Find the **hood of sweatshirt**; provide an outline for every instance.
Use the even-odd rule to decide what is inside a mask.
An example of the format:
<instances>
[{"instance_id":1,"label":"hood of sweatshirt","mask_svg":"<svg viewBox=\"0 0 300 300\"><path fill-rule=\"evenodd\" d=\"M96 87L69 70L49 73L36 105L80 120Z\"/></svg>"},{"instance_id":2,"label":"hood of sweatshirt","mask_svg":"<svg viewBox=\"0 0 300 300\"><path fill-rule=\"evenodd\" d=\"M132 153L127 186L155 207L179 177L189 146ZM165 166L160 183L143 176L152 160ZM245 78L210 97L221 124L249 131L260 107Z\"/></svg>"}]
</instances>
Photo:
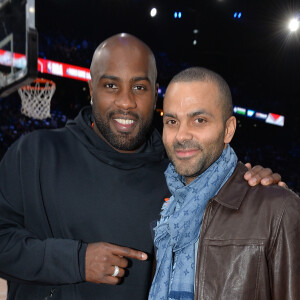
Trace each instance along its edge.
<instances>
[{"instance_id":1,"label":"hood of sweatshirt","mask_svg":"<svg viewBox=\"0 0 300 300\"><path fill-rule=\"evenodd\" d=\"M165 161L167 167L167 160L160 133L155 128L151 131L147 140L140 151L129 153L121 153L115 150L93 131L91 127L91 119L92 111L91 107L84 107L75 119L67 121L66 127L90 152L100 160L105 163L121 169L133 169L141 167L143 165L157 163Z\"/></svg>"}]
</instances>

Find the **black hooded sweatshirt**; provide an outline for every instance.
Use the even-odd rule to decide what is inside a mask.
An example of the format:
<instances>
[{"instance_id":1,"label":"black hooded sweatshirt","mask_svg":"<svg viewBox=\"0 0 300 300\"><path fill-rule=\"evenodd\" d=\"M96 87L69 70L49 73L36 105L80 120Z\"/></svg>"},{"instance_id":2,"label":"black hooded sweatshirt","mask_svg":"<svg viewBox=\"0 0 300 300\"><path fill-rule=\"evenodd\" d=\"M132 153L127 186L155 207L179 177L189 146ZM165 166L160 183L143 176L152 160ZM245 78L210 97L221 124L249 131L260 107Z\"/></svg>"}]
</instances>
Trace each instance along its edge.
<instances>
[{"instance_id":1,"label":"black hooded sweatshirt","mask_svg":"<svg viewBox=\"0 0 300 300\"><path fill-rule=\"evenodd\" d=\"M154 130L141 150L136 153L118 153L94 133L90 126L91 108L84 108L74 121L69 121L65 128L53 130L39 130L24 136L10 147L0 164L0 276L9 281L8 299L20 300L51 299L75 300L80 299L103 299L107 300L122 299L138 300L147 299L150 281L152 262L132 260L128 275L120 285L95 284L85 282L84 261L87 243L102 241L133 248L153 255L153 243L150 227L151 222L158 219L163 200L170 195L163 174L168 164L159 132Z\"/></svg>"}]
</instances>

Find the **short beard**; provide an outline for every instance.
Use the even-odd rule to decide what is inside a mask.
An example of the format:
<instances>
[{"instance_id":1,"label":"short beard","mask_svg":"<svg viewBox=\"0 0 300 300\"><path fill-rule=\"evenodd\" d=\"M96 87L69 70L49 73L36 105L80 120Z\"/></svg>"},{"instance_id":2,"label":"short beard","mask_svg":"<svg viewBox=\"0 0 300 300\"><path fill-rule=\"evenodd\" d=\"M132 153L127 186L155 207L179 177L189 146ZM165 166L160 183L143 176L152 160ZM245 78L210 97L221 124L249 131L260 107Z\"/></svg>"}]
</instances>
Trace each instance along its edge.
<instances>
[{"instance_id":1,"label":"short beard","mask_svg":"<svg viewBox=\"0 0 300 300\"><path fill-rule=\"evenodd\" d=\"M169 157L170 162L172 163L177 173L187 178L195 179L196 178L204 172L219 158L222 153L223 149L221 148L220 147L220 151L215 151L211 153L207 153L205 154L203 146L198 143L195 143L191 141L186 141L182 143L178 142L173 145L173 149L176 150L182 150L190 148L194 148L198 149L203 152L203 154L201 158L193 165L189 167L191 168L186 167L182 168L178 165L177 166L176 161L173 157L173 153L167 150L167 153Z\"/></svg>"},{"instance_id":2,"label":"short beard","mask_svg":"<svg viewBox=\"0 0 300 300\"><path fill-rule=\"evenodd\" d=\"M194 172L193 172L189 169L185 169L185 171L179 169L176 163L175 159L173 159L171 153L168 153L168 150L167 153L169 157L170 162L172 163L177 173L185 177L191 178L195 178L197 177L203 172L202 167L202 162L200 165L198 169ZM196 143L189 141L184 141L183 143L177 142L173 145L173 150L184 150L190 148L195 148L200 150L203 151L203 147L197 143Z\"/></svg>"},{"instance_id":3,"label":"short beard","mask_svg":"<svg viewBox=\"0 0 300 300\"><path fill-rule=\"evenodd\" d=\"M97 113L93 109L93 113L95 124L102 135L107 142L114 148L118 150L125 151L133 151L138 149L146 140L151 129L152 119L153 117L143 121L135 114L130 112L125 114L121 111L116 113L120 113L124 115L130 116L134 116L135 120L140 123L140 128L136 136L130 136L130 133L122 133L116 134L111 130L110 126L109 121L116 112L110 112L105 120Z\"/></svg>"}]
</instances>

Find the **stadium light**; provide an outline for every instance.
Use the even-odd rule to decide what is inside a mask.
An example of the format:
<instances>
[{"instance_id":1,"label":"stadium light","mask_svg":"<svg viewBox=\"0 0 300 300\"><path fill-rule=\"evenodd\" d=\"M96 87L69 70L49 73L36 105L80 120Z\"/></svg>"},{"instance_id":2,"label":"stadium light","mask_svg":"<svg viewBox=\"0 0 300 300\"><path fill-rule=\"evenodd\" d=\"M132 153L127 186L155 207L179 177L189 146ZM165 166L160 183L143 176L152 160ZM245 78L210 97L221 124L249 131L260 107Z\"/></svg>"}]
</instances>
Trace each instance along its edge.
<instances>
[{"instance_id":1,"label":"stadium light","mask_svg":"<svg viewBox=\"0 0 300 300\"><path fill-rule=\"evenodd\" d=\"M236 12L238 11L234 12L234 16L233 14L234 19L241 19L242 15L242 12Z\"/></svg>"},{"instance_id":2,"label":"stadium light","mask_svg":"<svg viewBox=\"0 0 300 300\"><path fill-rule=\"evenodd\" d=\"M180 10L179 12L175 11L174 14L174 18L177 19L178 17L178 19L182 18L182 13Z\"/></svg>"},{"instance_id":3,"label":"stadium light","mask_svg":"<svg viewBox=\"0 0 300 300\"><path fill-rule=\"evenodd\" d=\"M299 28L299 19L297 18L292 18L289 23L288 27L291 32L294 32L298 30Z\"/></svg>"},{"instance_id":4,"label":"stadium light","mask_svg":"<svg viewBox=\"0 0 300 300\"><path fill-rule=\"evenodd\" d=\"M151 9L150 14L151 17L155 17L157 14L157 10L155 7Z\"/></svg>"}]
</instances>

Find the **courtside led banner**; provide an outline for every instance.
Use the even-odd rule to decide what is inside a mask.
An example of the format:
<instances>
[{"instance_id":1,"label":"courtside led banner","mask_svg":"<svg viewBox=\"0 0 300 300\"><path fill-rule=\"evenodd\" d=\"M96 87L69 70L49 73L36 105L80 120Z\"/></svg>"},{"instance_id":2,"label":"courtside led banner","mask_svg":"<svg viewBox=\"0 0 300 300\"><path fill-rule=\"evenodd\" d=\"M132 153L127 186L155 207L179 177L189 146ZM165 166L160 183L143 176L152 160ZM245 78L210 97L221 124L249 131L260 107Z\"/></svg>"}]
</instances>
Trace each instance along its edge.
<instances>
[{"instance_id":1,"label":"courtside led banner","mask_svg":"<svg viewBox=\"0 0 300 300\"><path fill-rule=\"evenodd\" d=\"M89 69L64 63L54 61L42 58L38 58L38 72L54 75L78 80L87 81L91 79ZM26 56L23 54L15 53L11 56L11 52L0 49L0 64L8 67L12 66L16 68L22 69L26 67Z\"/></svg>"},{"instance_id":2,"label":"courtside led banner","mask_svg":"<svg viewBox=\"0 0 300 300\"><path fill-rule=\"evenodd\" d=\"M233 108L233 112L238 115L242 115L248 117L248 118L257 119L265 122L271 124L283 127L284 125L285 117L282 115L280 115L272 113L268 113L256 112L255 110L234 106Z\"/></svg>"},{"instance_id":3,"label":"courtside led banner","mask_svg":"<svg viewBox=\"0 0 300 300\"><path fill-rule=\"evenodd\" d=\"M91 79L89 69L72 65L67 64L49 60L48 59L44 59L38 58L38 71L42 73L45 73L63 77L79 80L87 81Z\"/></svg>"},{"instance_id":4,"label":"courtside led banner","mask_svg":"<svg viewBox=\"0 0 300 300\"><path fill-rule=\"evenodd\" d=\"M266 123L270 123L271 124L280 126L284 126L284 116L272 113L269 113L267 119L266 118Z\"/></svg>"}]
</instances>

